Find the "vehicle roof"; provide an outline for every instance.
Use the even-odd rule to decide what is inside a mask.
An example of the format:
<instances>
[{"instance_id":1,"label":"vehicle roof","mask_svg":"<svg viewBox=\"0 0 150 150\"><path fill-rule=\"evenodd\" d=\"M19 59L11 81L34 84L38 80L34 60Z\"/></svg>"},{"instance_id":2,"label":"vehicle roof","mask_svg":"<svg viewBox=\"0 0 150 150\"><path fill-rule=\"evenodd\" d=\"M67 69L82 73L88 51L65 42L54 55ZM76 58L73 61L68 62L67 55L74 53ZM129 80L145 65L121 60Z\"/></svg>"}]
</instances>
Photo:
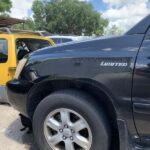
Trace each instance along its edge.
<instances>
[{"instance_id":1,"label":"vehicle roof","mask_svg":"<svg viewBox=\"0 0 150 150\"><path fill-rule=\"evenodd\" d=\"M8 36L16 38L15 39L19 38L23 38L36 39L47 40L48 41L53 45L55 45L54 41L51 39L47 37L40 36L32 34L25 34L19 33L21 34L16 33L18 34L0 34L0 37L7 37L5 36L9 37Z\"/></svg>"},{"instance_id":2,"label":"vehicle roof","mask_svg":"<svg viewBox=\"0 0 150 150\"><path fill-rule=\"evenodd\" d=\"M22 38L22 37L26 38L30 38L43 39L48 40L48 38L42 36L31 34L8 34L11 35L18 38L18 37Z\"/></svg>"},{"instance_id":3,"label":"vehicle roof","mask_svg":"<svg viewBox=\"0 0 150 150\"><path fill-rule=\"evenodd\" d=\"M136 34L145 34L148 29L150 25L150 15L147 16L138 23L133 27L126 33L127 35Z\"/></svg>"},{"instance_id":4,"label":"vehicle roof","mask_svg":"<svg viewBox=\"0 0 150 150\"><path fill-rule=\"evenodd\" d=\"M37 38L37 39L45 39L44 37L41 36L38 36L38 35L33 35L33 34L0 34L2 38L2 36L6 36L7 35L7 36L13 36L13 37L21 37L21 38L24 37L24 38ZM47 38L46 39L47 39Z\"/></svg>"},{"instance_id":5,"label":"vehicle roof","mask_svg":"<svg viewBox=\"0 0 150 150\"><path fill-rule=\"evenodd\" d=\"M75 36L67 35L69 36L61 35L51 35L53 36L49 36L49 38L60 38L71 39L77 41L79 40L91 38L92 37L84 36Z\"/></svg>"}]
</instances>

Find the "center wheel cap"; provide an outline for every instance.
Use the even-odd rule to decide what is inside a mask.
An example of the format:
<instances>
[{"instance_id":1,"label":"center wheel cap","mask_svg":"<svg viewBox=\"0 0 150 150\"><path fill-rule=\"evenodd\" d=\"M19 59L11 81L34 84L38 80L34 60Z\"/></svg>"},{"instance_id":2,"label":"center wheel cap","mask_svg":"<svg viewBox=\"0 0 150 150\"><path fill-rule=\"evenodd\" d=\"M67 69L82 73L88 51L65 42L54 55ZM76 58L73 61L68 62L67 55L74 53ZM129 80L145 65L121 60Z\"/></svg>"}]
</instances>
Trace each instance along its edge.
<instances>
[{"instance_id":1,"label":"center wheel cap","mask_svg":"<svg viewBox=\"0 0 150 150\"><path fill-rule=\"evenodd\" d=\"M64 136L68 138L72 136L72 133L70 129L64 129L63 132Z\"/></svg>"}]
</instances>

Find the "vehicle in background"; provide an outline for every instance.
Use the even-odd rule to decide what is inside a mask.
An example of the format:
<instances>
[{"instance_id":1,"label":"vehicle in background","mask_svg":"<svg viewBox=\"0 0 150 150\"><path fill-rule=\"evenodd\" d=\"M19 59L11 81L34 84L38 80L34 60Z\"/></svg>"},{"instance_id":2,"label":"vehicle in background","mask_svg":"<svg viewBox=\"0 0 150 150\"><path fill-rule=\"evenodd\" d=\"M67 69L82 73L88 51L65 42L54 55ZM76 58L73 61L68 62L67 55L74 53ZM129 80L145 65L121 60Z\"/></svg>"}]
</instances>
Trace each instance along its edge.
<instances>
[{"instance_id":1,"label":"vehicle in background","mask_svg":"<svg viewBox=\"0 0 150 150\"><path fill-rule=\"evenodd\" d=\"M5 88L6 82L12 79L13 79L18 61L22 59L25 55L36 50L46 47L54 45L54 42L50 39L45 37L39 36L35 32L27 31L16 30L12 30L8 28L0 28L0 103L4 103L8 102L8 100Z\"/></svg>"},{"instance_id":2,"label":"vehicle in background","mask_svg":"<svg viewBox=\"0 0 150 150\"><path fill-rule=\"evenodd\" d=\"M51 38L56 44L60 44L69 42L78 41L88 40L89 39L93 37L85 36L74 36L60 35L52 35L48 37Z\"/></svg>"},{"instance_id":3,"label":"vehicle in background","mask_svg":"<svg viewBox=\"0 0 150 150\"><path fill-rule=\"evenodd\" d=\"M51 35L48 31L37 31L35 32L41 36L47 37Z\"/></svg>"}]
</instances>

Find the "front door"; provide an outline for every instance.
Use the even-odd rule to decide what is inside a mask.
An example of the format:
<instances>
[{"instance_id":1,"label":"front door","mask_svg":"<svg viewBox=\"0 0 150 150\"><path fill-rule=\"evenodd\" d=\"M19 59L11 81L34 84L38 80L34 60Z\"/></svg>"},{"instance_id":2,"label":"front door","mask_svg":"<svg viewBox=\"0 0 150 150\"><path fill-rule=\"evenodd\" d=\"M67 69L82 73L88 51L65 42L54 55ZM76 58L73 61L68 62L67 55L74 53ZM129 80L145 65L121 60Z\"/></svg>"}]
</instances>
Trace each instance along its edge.
<instances>
[{"instance_id":1,"label":"front door","mask_svg":"<svg viewBox=\"0 0 150 150\"><path fill-rule=\"evenodd\" d=\"M133 108L135 123L137 130L141 139L147 139L147 141L150 141L150 30L149 30L146 35L140 50L138 55L135 67L133 83L133 95L132 99L133 101Z\"/></svg>"}]
</instances>

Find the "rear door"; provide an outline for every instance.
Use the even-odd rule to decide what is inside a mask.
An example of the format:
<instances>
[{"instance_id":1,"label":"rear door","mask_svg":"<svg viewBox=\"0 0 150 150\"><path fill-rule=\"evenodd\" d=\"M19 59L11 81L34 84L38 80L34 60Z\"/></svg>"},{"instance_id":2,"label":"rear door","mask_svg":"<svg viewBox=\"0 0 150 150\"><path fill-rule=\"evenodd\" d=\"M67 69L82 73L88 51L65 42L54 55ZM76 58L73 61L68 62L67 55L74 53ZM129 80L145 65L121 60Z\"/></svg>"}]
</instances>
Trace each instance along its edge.
<instances>
[{"instance_id":1,"label":"rear door","mask_svg":"<svg viewBox=\"0 0 150 150\"><path fill-rule=\"evenodd\" d=\"M133 103L133 108L135 123L137 130L141 138L142 139L146 139L144 138L150 139L150 30L149 30L146 35L140 50L138 55L135 67L133 82L133 99L132 97Z\"/></svg>"}]
</instances>

